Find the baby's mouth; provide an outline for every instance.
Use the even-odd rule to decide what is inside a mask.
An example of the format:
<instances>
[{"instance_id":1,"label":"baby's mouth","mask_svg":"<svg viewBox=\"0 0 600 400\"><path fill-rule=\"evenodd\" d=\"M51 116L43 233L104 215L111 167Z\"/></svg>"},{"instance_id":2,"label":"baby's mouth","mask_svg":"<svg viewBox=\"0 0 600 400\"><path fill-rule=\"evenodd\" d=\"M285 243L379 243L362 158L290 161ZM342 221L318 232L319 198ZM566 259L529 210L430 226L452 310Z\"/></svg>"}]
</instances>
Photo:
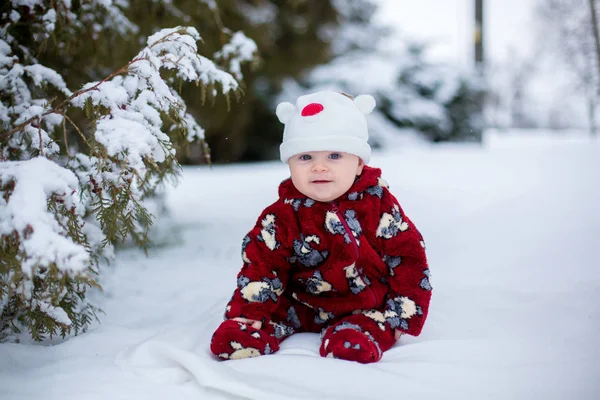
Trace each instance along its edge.
<instances>
[{"instance_id":1,"label":"baby's mouth","mask_svg":"<svg viewBox=\"0 0 600 400\"><path fill-rule=\"evenodd\" d=\"M333 181L325 180L316 180L312 181L312 183L319 184L323 184L332 182Z\"/></svg>"}]
</instances>

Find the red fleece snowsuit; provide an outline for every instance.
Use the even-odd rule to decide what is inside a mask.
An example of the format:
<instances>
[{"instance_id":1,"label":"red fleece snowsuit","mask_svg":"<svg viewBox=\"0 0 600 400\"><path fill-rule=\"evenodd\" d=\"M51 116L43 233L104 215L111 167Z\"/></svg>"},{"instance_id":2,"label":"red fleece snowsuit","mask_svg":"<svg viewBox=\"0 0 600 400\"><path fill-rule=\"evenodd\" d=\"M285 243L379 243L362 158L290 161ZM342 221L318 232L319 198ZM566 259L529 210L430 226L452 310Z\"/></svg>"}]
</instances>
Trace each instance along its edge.
<instances>
[{"instance_id":1,"label":"red fleece snowsuit","mask_svg":"<svg viewBox=\"0 0 600 400\"><path fill-rule=\"evenodd\" d=\"M389 191L379 169L365 166L361 175L346 194L331 203L316 202L300 193L289 178L279 186L279 200L264 210L255 226L243 240L242 256L244 263L237 280L238 286L226 308L225 319L240 317L263 321L262 330L256 330L249 325L227 320L217 329L211 343L212 352L223 359L243 358L277 351L281 341L295 332L324 332L321 355L352 359L362 362L378 361L382 352L394 345L394 329L416 336L420 333L427 315L431 294L428 269L422 236L403 212L396 199ZM341 353L371 346L371 354L366 358L339 355L341 350L331 352L328 343L333 334L342 332ZM367 344L368 340L350 340L357 331L365 335L374 345Z\"/></svg>"}]
</instances>

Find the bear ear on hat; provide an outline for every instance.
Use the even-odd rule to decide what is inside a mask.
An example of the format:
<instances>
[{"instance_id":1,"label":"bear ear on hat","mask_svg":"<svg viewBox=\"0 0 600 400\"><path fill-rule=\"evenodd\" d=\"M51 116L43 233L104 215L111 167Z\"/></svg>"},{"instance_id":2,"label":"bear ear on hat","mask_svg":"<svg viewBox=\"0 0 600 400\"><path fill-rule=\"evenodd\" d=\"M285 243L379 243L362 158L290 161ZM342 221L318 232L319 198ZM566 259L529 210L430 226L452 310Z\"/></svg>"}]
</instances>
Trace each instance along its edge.
<instances>
[{"instance_id":1,"label":"bear ear on hat","mask_svg":"<svg viewBox=\"0 0 600 400\"><path fill-rule=\"evenodd\" d=\"M294 113L296 109L294 105L291 103L287 102L283 102L279 104L278 105L276 109L276 114L280 122L284 124L287 124Z\"/></svg>"},{"instance_id":2,"label":"bear ear on hat","mask_svg":"<svg viewBox=\"0 0 600 400\"><path fill-rule=\"evenodd\" d=\"M371 113L375 107L376 103L374 97L370 95L363 95L365 94L357 96L354 100L354 103L363 114L367 115Z\"/></svg>"}]
</instances>

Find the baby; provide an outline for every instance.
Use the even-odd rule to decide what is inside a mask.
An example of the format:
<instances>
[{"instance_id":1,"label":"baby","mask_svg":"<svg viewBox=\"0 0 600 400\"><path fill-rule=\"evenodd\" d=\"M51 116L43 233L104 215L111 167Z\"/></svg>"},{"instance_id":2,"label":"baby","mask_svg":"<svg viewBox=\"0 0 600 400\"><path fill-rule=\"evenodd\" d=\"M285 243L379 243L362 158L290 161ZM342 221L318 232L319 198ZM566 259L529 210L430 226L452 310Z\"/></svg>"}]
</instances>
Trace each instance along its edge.
<instances>
[{"instance_id":1,"label":"baby","mask_svg":"<svg viewBox=\"0 0 600 400\"><path fill-rule=\"evenodd\" d=\"M342 93L323 91L299 97L295 105L285 102L278 105L276 114L285 127L280 148L281 160L289 165L291 177L280 184L278 200L263 211L255 226L243 240L242 251L243 266L237 277L237 288L226 307L225 318L212 337L210 350L221 359L238 359L275 353L284 339L297 332L321 332L320 356L370 363L380 360L384 352L392 347L401 334L419 335L427 316L431 293L425 247L422 236L406 215L382 178L380 169L368 166L371 150L368 144L368 130L365 116L375 108L375 100L371 95L350 96Z\"/></svg>"}]
</instances>

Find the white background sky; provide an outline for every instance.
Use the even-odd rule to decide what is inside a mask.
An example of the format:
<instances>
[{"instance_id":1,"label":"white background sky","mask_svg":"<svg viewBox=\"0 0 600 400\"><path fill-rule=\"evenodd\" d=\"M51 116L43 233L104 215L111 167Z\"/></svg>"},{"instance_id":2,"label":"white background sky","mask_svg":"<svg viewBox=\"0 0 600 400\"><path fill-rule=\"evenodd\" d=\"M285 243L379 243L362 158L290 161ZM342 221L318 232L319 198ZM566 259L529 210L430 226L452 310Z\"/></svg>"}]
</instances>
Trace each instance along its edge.
<instances>
[{"instance_id":1,"label":"white background sky","mask_svg":"<svg viewBox=\"0 0 600 400\"><path fill-rule=\"evenodd\" d=\"M413 37L427 39L436 43L430 54L433 59L452 62L462 66L472 65L473 53L474 0L380 0L379 20L393 26L401 33L405 33ZM530 51L536 34L534 23L534 14L535 0L484 0L484 43L486 56L491 60L503 60L508 56L511 48L520 54Z\"/></svg>"}]
</instances>

